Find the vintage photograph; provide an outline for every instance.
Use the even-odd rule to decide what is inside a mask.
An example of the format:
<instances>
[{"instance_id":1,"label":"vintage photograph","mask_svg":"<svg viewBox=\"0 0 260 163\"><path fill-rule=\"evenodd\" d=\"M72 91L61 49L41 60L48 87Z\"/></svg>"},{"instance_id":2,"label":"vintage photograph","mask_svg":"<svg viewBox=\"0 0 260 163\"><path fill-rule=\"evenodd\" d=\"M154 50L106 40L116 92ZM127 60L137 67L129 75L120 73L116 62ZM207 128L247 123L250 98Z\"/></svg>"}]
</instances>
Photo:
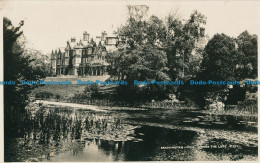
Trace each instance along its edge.
<instances>
[{"instance_id":1,"label":"vintage photograph","mask_svg":"<svg viewBox=\"0 0 260 163\"><path fill-rule=\"evenodd\" d=\"M253 1L148 1L144 3L119 1L33 1L4 1L1 6L3 29L3 79L0 84L4 88L3 100L4 134L4 162L75 162L148 161L258 161L258 155L258 76L258 36L260 28L259 19L260 2Z\"/></svg>"}]
</instances>

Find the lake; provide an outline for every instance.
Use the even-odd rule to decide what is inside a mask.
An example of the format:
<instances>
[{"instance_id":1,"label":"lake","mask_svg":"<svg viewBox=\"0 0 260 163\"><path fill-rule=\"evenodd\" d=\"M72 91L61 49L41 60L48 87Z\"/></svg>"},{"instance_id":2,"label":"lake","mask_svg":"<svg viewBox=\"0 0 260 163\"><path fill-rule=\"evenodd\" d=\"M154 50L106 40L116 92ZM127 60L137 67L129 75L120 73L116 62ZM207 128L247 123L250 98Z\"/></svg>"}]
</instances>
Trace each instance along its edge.
<instances>
[{"instance_id":1,"label":"lake","mask_svg":"<svg viewBox=\"0 0 260 163\"><path fill-rule=\"evenodd\" d=\"M240 160L257 160L258 152L257 117L253 116L218 115L207 113L203 113L199 110L175 109L177 108L167 109L119 109L121 108L109 110L104 107L103 111L90 110L68 107L46 106L39 109L30 108L27 115L22 121L16 137L5 139L5 161L58 161L62 162L107 161L173 161Z\"/></svg>"}]
</instances>

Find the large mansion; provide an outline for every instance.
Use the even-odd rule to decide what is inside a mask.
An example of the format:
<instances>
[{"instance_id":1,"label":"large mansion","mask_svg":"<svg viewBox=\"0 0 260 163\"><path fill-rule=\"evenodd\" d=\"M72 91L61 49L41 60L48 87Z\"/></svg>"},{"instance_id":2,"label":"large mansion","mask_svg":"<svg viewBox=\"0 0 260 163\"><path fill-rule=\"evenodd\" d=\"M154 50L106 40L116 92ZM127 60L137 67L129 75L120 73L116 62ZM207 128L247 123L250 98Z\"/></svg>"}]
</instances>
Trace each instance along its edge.
<instances>
[{"instance_id":1,"label":"large mansion","mask_svg":"<svg viewBox=\"0 0 260 163\"><path fill-rule=\"evenodd\" d=\"M54 51L52 51L51 56L51 71L53 75L75 75L79 76L96 75L103 75L107 74L107 69L109 68L109 64L106 61L106 56L113 52L116 48L116 44L118 40L118 38L114 36L108 36L106 32L101 32L101 36L97 36L95 40L90 38L90 34L84 31L82 40L76 41L76 38L71 38L71 40L67 41L67 46L64 48L59 48Z\"/></svg>"}]
</instances>

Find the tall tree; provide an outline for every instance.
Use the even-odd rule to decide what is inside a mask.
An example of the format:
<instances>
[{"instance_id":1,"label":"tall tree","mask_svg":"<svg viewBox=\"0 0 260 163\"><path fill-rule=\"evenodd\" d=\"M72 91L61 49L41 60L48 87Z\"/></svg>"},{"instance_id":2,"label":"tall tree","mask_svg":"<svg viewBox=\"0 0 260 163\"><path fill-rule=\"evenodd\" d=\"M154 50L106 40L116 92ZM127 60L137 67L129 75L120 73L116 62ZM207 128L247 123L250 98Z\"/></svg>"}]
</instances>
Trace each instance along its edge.
<instances>
[{"instance_id":1,"label":"tall tree","mask_svg":"<svg viewBox=\"0 0 260 163\"><path fill-rule=\"evenodd\" d=\"M201 77L205 80L217 80L215 81L221 80L225 81L226 80L235 80L236 78L234 71L235 73L235 71L238 55L236 47L235 40L232 38L224 34L215 34L211 40L210 39L204 50L203 56L202 67L202 72Z\"/></svg>"},{"instance_id":2,"label":"tall tree","mask_svg":"<svg viewBox=\"0 0 260 163\"><path fill-rule=\"evenodd\" d=\"M165 21L162 20L154 15L148 18L146 17L148 10L148 6L128 6L129 16L126 25L122 26L118 31L117 34L124 37L124 40L120 40L126 44L115 53L114 58L112 73L121 79L134 80L171 80L188 79L193 76L198 72L200 63L202 58L199 56L193 56L192 54L196 48L196 43L202 35L200 31L202 25L206 23L206 17L197 11L193 12L188 20L186 21L181 20L177 13L169 14ZM191 66L197 67L193 70Z\"/></svg>"},{"instance_id":3,"label":"tall tree","mask_svg":"<svg viewBox=\"0 0 260 163\"><path fill-rule=\"evenodd\" d=\"M215 34L213 38L209 40L205 48L202 53L203 57L200 69L200 71L194 79L198 81L202 80L207 81L207 80L220 81L230 81L237 80L237 77L235 73L236 69L238 54L236 46L235 39L232 38L224 34ZM216 100L221 100L223 96L226 85L201 85L197 86L195 85L191 85L187 82L184 87L179 88L181 99L186 100L190 100L203 107L205 106L207 99Z\"/></svg>"},{"instance_id":4,"label":"tall tree","mask_svg":"<svg viewBox=\"0 0 260 163\"><path fill-rule=\"evenodd\" d=\"M191 56L196 47L196 42L203 36L200 30L203 29L202 25L206 24L206 17L202 14L195 10L187 21L182 21L177 13L172 13L167 16L166 20L167 34L167 38L164 44L164 48L166 49L168 62L167 66L170 68L168 72L172 80L176 80L181 79L186 80L193 76L195 72L189 69L192 65L197 67L200 65L193 65L195 64L199 64L202 58Z\"/></svg>"},{"instance_id":5,"label":"tall tree","mask_svg":"<svg viewBox=\"0 0 260 163\"><path fill-rule=\"evenodd\" d=\"M256 78L257 76L257 37L258 36L249 34L248 31L244 31L237 37L236 42L238 46L239 58L238 58L236 74L240 80L247 78Z\"/></svg>"},{"instance_id":6,"label":"tall tree","mask_svg":"<svg viewBox=\"0 0 260 163\"><path fill-rule=\"evenodd\" d=\"M166 55L164 51L159 44L160 40L159 40L162 36L165 29L161 20L154 16L147 20L145 19L144 15L147 15L148 7L146 6L128 6L129 13L129 17L126 24L118 30L117 34L125 38L124 43L124 47L119 49L115 54L114 75L116 75L122 80L127 80L130 84L125 88L121 88L127 90L129 98L129 92L133 91L133 98L137 97L136 93L141 90L144 90L146 92L145 97L150 100L153 98L159 98L160 95L152 92L158 92L158 89L164 89L164 86L156 86L152 85L146 86L142 89L137 86L134 85L134 80L145 81L160 80L170 80L166 73L167 67L166 68L167 59ZM118 91L122 93L122 90Z\"/></svg>"},{"instance_id":7,"label":"tall tree","mask_svg":"<svg viewBox=\"0 0 260 163\"><path fill-rule=\"evenodd\" d=\"M23 55L24 51L23 46L20 44L19 39L23 33L20 28L25 24L22 20L18 27L14 27L11 22L8 18L4 18L3 25L3 34L4 42L3 40L4 48L4 81L14 81L16 85L4 85L4 106L5 130L7 134L10 129L16 128L19 124L19 119L25 111L24 109L27 104L28 100L28 94L34 86L25 85L21 85L21 80L38 80L41 78L45 77L41 69L38 69L37 66L32 63L34 60L30 59L30 55Z\"/></svg>"}]
</instances>

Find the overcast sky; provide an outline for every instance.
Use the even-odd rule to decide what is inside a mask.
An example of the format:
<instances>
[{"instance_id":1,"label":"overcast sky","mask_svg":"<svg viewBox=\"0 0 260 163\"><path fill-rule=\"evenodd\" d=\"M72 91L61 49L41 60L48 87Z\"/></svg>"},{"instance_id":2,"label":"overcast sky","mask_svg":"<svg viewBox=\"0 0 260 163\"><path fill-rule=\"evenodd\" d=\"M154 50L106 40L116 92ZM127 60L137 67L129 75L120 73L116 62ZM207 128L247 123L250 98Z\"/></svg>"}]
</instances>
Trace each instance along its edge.
<instances>
[{"instance_id":1,"label":"overcast sky","mask_svg":"<svg viewBox=\"0 0 260 163\"><path fill-rule=\"evenodd\" d=\"M235 37L245 30L248 30L250 33L259 34L260 24L260 6L258 1L243 2L225 1L227 2L191 1L156 1L132 3L122 2L92 1L94 2L86 1L31 1L6 1L3 5L4 16L8 17L12 21L15 26L22 20L26 20L23 29L25 36L31 43L34 48L40 50L45 53L50 53L52 49L66 46L66 41L74 36L78 39L82 37L83 31L87 31L93 37L100 34L103 29L109 33L110 33L120 25L125 23L127 16L126 4L149 4L149 15L153 14L162 18L172 11L178 10L183 19L187 19L193 10L198 10L207 17L206 32L210 37L217 33L223 33Z\"/></svg>"}]
</instances>

